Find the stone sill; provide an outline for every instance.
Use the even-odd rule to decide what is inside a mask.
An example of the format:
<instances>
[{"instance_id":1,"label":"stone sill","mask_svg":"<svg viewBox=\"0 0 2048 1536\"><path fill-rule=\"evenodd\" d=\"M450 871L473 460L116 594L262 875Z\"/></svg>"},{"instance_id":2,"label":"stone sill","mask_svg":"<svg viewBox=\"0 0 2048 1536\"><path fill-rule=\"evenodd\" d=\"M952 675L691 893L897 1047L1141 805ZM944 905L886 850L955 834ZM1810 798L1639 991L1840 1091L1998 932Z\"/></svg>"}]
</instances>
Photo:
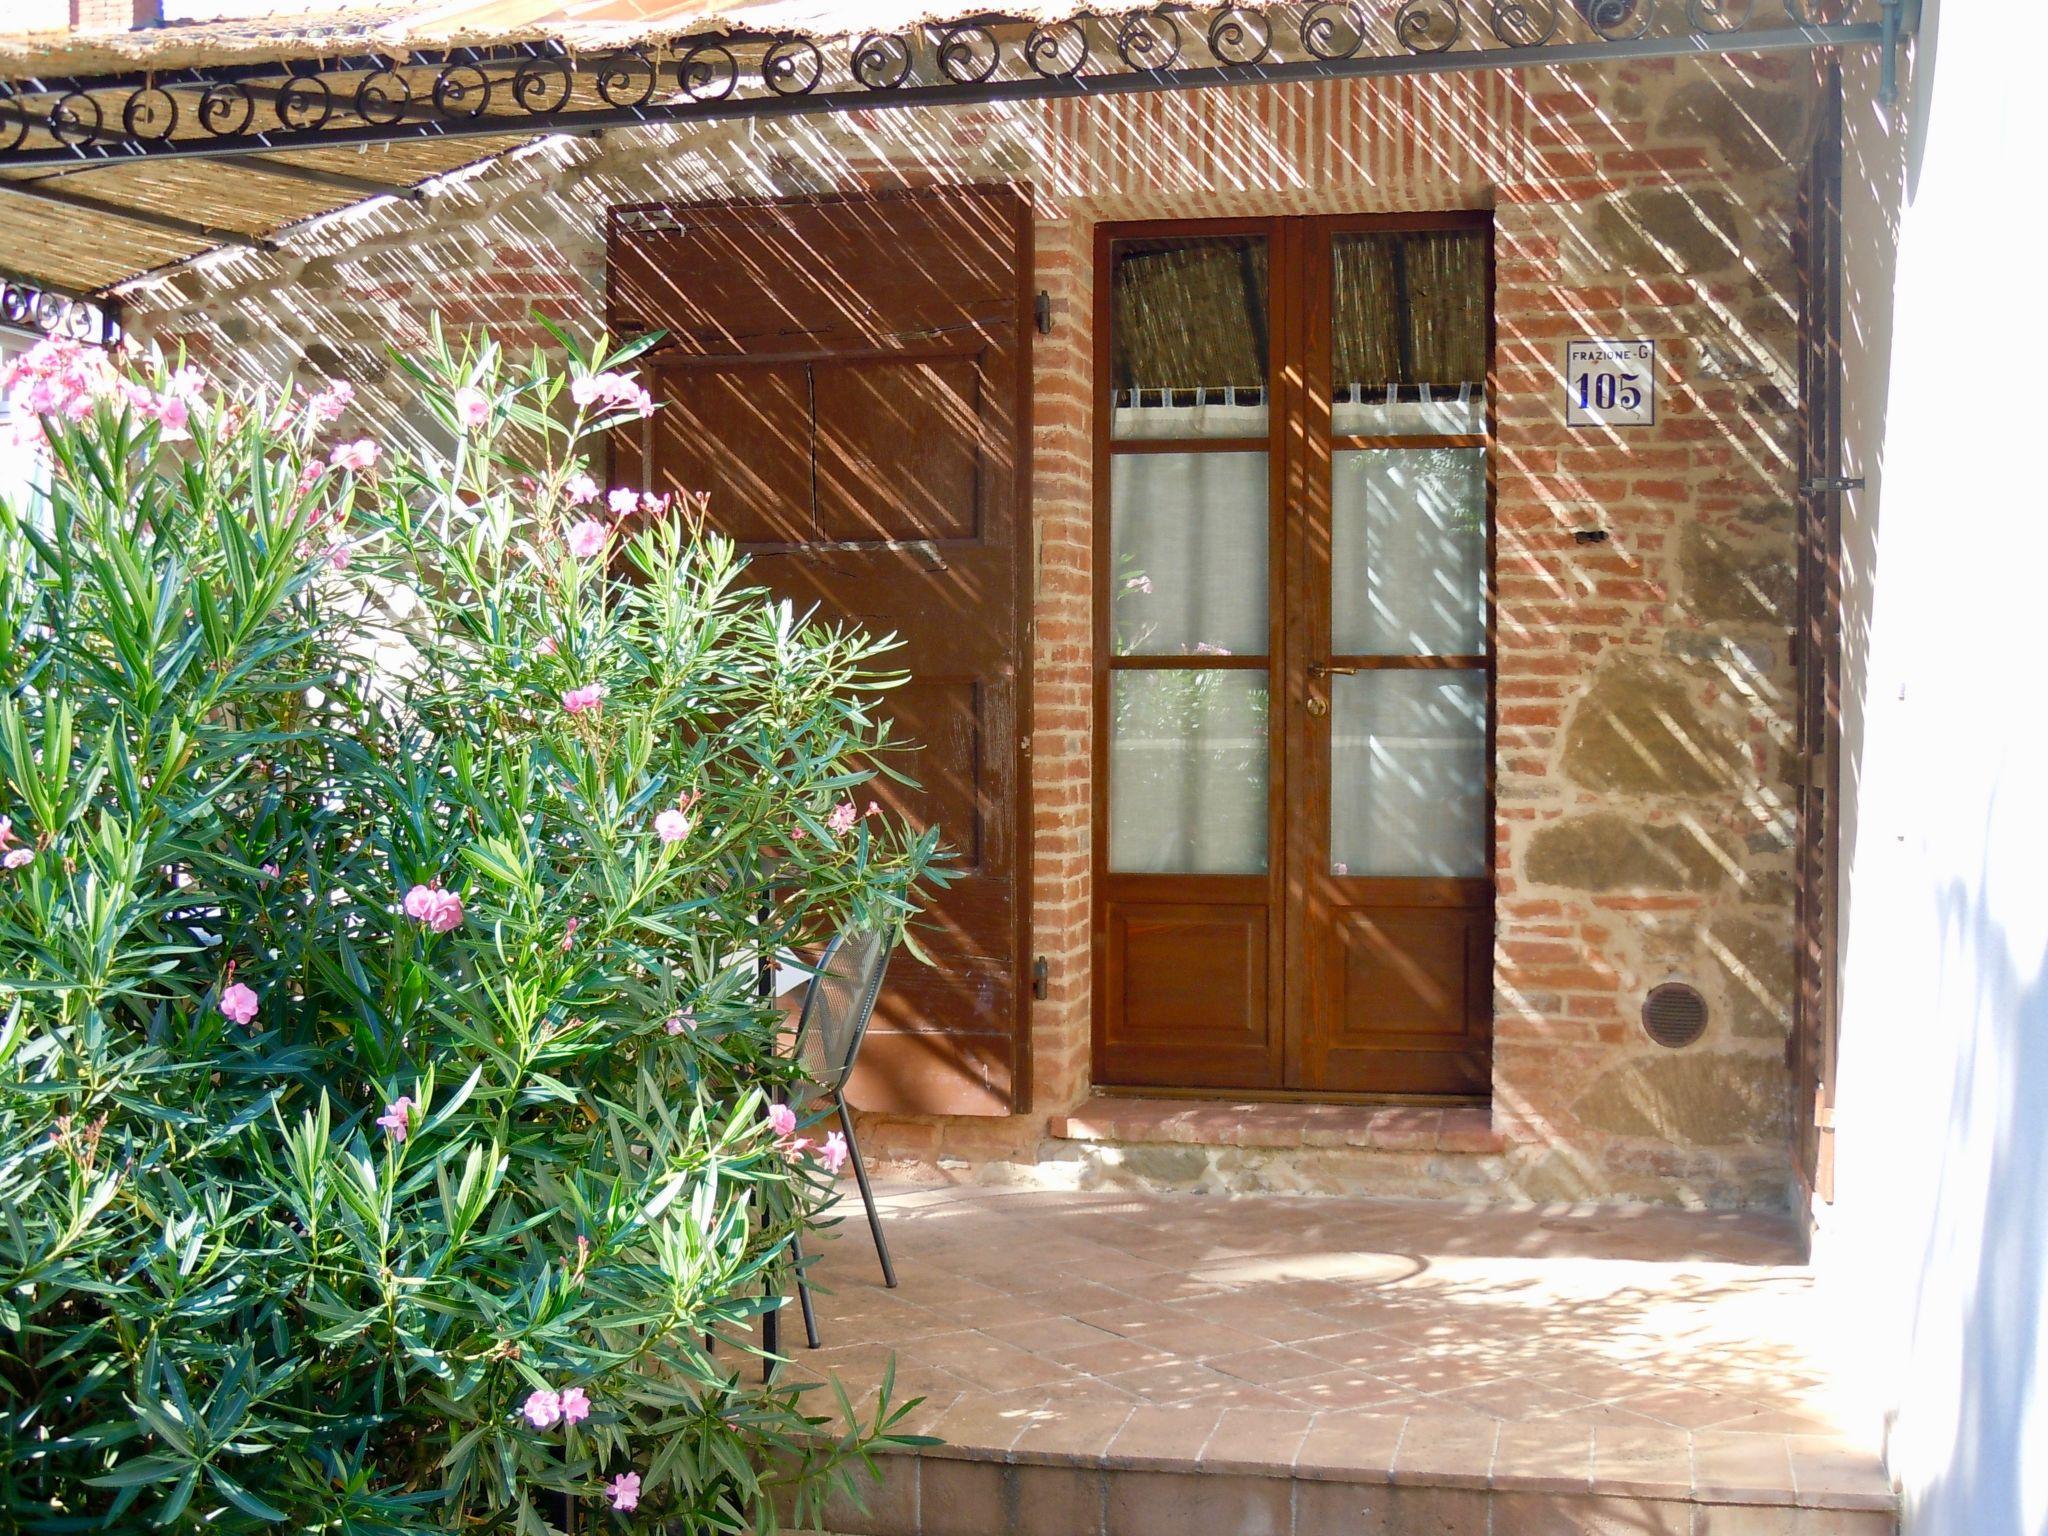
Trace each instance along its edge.
<instances>
[{"instance_id":1,"label":"stone sill","mask_svg":"<svg viewBox=\"0 0 2048 1536\"><path fill-rule=\"evenodd\" d=\"M1228 1102L1112 1097L1095 1097L1070 1113L1051 1117L1048 1130L1055 1139L1087 1142L1245 1147L1288 1150L1342 1148L1398 1152L1485 1154L1501 1152L1505 1141L1493 1128L1489 1107L1465 1106L1442 1109L1255 1101Z\"/></svg>"}]
</instances>

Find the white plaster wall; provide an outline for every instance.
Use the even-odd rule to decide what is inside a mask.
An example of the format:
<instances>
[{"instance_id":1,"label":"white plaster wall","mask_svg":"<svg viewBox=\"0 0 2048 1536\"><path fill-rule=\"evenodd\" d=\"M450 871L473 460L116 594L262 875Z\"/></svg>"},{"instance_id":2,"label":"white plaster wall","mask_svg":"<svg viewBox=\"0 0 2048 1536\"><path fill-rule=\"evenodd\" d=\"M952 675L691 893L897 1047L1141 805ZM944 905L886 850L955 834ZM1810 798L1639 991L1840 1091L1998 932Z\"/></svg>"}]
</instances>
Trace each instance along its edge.
<instances>
[{"instance_id":1,"label":"white plaster wall","mask_svg":"<svg viewBox=\"0 0 2048 1536\"><path fill-rule=\"evenodd\" d=\"M1845 712L1844 977L1835 1205L1818 1209L1815 1254L1824 1304L1855 1399L1884 1417L1891 1466L1904 1491L1905 1536L2039 1536L2048 1531L2048 807L2048 505L2038 453L2039 365L2048 346L2036 181L2048 159L2039 62L2015 42L2018 0L1929 0L1912 86L1895 115L1879 107L1875 58L1850 66L1846 164L1847 470L1870 481L1848 508Z\"/></svg>"}]
</instances>

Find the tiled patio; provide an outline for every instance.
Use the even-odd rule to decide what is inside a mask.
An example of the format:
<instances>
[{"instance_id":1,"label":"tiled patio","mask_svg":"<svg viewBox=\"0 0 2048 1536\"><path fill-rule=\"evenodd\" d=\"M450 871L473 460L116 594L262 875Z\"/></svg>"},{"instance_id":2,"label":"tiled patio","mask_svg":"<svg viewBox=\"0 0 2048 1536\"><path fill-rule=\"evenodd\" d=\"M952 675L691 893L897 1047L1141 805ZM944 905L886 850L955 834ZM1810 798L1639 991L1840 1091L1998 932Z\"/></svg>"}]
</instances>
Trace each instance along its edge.
<instances>
[{"instance_id":1,"label":"tiled patio","mask_svg":"<svg viewBox=\"0 0 2048 1536\"><path fill-rule=\"evenodd\" d=\"M950 1188L890 1190L884 1211L902 1285L885 1291L855 1201L816 1266L824 1350L796 1349L793 1369L868 1387L894 1353L899 1394L925 1396L911 1426L947 1442L914 1456L894 1456L866 1511L835 1510L832 1528L872 1536L1209 1536L1213 1533L1531 1533L1610 1530L1693 1536L1878 1536L1894 1528L1893 1499L1873 1449L1846 1436L1822 1375L1800 1343L1809 1295L1787 1224L1770 1217L1613 1208L1521 1211L1393 1201L1102 1194Z\"/></svg>"}]
</instances>

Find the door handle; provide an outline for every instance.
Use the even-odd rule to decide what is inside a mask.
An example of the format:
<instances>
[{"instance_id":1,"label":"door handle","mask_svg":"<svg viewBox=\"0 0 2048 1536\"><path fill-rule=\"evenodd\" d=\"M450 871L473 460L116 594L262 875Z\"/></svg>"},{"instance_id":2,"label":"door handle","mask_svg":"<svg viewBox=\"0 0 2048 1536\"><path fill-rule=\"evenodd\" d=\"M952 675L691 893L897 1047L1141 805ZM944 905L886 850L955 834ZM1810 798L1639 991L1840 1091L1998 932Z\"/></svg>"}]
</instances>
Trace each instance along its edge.
<instances>
[{"instance_id":1,"label":"door handle","mask_svg":"<svg viewBox=\"0 0 2048 1536\"><path fill-rule=\"evenodd\" d=\"M1354 675L1360 670L1357 666L1335 665L1323 662L1310 662L1307 668L1310 679L1320 679L1335 675Z\"/></svg>"},{"instance_id":2,"label":"door handle","mask_svg":"<svg viewBox=\"0 0 2048 1536\"><path fill-rule=\"evenodd\" d=\"M1307 700L1305 707L1307 712L1310 716L1319 718L1327 714L1329 709L1328 703L1319 697L1312 697Z\"/></svg>"}]
</instances>

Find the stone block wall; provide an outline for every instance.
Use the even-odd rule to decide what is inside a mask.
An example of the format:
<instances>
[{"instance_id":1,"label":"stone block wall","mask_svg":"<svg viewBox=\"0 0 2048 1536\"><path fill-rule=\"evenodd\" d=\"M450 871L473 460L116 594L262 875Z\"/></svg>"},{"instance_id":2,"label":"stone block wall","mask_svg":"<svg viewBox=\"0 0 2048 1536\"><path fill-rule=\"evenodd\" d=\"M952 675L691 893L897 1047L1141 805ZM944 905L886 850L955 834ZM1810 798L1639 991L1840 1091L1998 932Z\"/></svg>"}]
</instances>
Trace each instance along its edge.
<instances>
[{"instance_id":1,"label":"stone block wall","mask_svg":"<svg viewBox=\"0 0 2048 1536\"><path fill-rule=\"evenodd\" d=\"M1257 1182L1278 1187L1480 1189L1508 1198L1651 1198L1720 1205L1781 1201L1789 1184L1792 666L1788 650L1796 468L1794 190L1811 87L1801 63L1731 59L1307 85L645 130L542 143L443 180L422 207L381 202L304 227L277 253L224 252L131 293L131 328L186 343L203 363L230 374L355 378L368 427L399 437L417 428L390 403L385 345L420 346L434 314L450 329L483 324L520 346L542 341L532 309L592 325L602 313L604 210L609 204L987 180L1028 183L1036 199L1036 283L1052 298L1053 334L1034 339L1033 948L1050 962L1049 998L1034 1005L1034 1113L1005 1120L870 1120L872 1154L958 1177L1031 1176L1075 1163L1047 1141L1048 1120L1088 1094L1093 225L1103 219L1492 207L1497 229L1499 720L1495 1149L1393 1170L1379 1150L1318 1151L1313 1178L1283 1161ZM1655 426L1607 433L1563 426L1563 348L1576 336L1657 340L1659 408ZM1652 1044L1635 1022L1643 992L1666 978L1699 984L1714 1010L1707 1038L1677 1053Z\"/></svg>"}]
</instances>

